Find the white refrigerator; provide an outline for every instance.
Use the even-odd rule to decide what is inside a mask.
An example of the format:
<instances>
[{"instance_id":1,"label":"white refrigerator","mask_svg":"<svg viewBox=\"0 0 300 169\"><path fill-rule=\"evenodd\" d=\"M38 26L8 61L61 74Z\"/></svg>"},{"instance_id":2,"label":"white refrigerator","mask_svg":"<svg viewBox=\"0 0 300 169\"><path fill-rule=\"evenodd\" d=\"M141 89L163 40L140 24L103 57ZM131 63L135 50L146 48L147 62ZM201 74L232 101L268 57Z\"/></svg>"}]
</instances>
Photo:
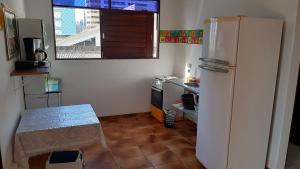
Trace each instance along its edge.
<instances>
[{"instance_id":1,"label":"white refrigerator","mask_svg":"<svg viewBox=\"0 0 300 169\"><path fill-rule=\"evenodd\" d=\"M196 155L199 161L208 169L265 169L266 162L274 99L281 42L283 23L281 20L244 17L219 17L209 19L205 21L203 54L201 58L200 71L201 76L199 102Z\"/></svg>"}]
</instances>

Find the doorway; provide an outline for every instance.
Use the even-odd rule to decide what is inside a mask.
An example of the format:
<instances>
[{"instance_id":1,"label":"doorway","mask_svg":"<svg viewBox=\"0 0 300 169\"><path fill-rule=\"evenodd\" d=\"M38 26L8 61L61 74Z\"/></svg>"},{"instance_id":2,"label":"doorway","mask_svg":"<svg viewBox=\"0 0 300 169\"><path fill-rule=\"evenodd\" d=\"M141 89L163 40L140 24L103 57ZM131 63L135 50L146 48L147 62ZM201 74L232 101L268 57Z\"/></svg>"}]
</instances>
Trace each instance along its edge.
<instances>
[{"instance_id":1,"label":"doorway","mask_svg":"<svg viewBox=\"0 0 300 169\"><path fill-rule=\"evenodd\" d=\"M294 108L292 123L290 135L290 141L288 149L286 164L285 168L288 169L300 169L300 73L299 71L298 77L298 81L296 95L295 101Z\"/></svg>"},{"instance_id":2,"label":"doorway","mask_svg":"<svg viewBox=\"0 0 300 169\"><path fill-rule=\"evenodd\" d=\"M1 148L0 151L0 169L3 169L2 161Z\"/></svg>"}]
</instances>

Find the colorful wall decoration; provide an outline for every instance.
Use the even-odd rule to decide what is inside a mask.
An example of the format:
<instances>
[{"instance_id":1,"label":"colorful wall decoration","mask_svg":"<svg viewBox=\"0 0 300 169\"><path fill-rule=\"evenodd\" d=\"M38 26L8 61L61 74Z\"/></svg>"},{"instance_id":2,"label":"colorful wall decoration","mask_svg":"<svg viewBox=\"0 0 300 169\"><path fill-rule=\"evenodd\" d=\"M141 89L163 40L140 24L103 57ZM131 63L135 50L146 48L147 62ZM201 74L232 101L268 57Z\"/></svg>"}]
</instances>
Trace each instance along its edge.
<instances>
[{"instance_id":1,"label":"colorful wall decoration","mask_svg":"<svg viewBox=\"0 0 300 169\"><path fill-rule=\"evenodd\" d=\"M160 43L180 43L197 44L202 44L203 40L203 30L201 29L199 30L161 30L160 33Z\"/></svg>"}]
</instances>

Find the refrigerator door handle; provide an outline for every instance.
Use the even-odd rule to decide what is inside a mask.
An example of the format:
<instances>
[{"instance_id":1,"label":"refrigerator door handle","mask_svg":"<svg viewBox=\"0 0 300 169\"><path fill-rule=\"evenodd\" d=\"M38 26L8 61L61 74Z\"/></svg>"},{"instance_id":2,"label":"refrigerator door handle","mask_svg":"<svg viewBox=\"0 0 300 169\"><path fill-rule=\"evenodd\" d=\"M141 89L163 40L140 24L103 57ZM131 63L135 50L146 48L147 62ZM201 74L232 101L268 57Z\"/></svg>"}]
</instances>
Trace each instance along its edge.
<instances>
[{"instance_id":1,"label":"refrigerator door handle","mask_svg":"<svg viewBox=\"0 0 300 169\"><path fill-rule=\"evenodd\" d=\"M221 67L216 67L208 65L199 65L199 68L210 71L214 72L223 73L227 73L230 71L228 69L220 68Z\"/></svg>"},{"instance_id":2,"label":"refrigerator door handle","mask_svg":"<svg viewBox=\"0 0 300 169\"><path fill-rule=\"evenodd\" d=\"M152 87L151 89L158 92L162 92L162 90L155 87Z\"/></svg>"},{"instance_id":3,"label":"refrigerator door handle","mask_svg":"<svg viewBox=\"0 0 300 169\"><path fill-rule=\"evenodd\" d=\"M213 63L226 66L229 66L230 63L227 61L217 59L207 58L199 58L200 61Z\"/></svg>"}]
</instances>

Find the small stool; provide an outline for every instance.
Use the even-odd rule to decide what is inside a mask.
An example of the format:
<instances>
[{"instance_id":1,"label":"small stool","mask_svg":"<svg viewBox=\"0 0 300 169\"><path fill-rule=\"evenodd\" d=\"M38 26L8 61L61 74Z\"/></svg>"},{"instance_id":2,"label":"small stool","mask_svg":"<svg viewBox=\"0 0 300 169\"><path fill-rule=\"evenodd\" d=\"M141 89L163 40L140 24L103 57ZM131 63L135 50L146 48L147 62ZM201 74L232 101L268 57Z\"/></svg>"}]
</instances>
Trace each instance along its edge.
<instances>
[{"instance_id":1,"label":"small stool","mask_svg":"<svg viewBox=\"0 0 300 169\"><path fill-rule=\"evenodd\" d=\"M76 151L62 151L52 152L49 157L46 163L46 169L84 169L84 165L82 153L78 150L74 150Z\"/></svg>"}]
</instances>

